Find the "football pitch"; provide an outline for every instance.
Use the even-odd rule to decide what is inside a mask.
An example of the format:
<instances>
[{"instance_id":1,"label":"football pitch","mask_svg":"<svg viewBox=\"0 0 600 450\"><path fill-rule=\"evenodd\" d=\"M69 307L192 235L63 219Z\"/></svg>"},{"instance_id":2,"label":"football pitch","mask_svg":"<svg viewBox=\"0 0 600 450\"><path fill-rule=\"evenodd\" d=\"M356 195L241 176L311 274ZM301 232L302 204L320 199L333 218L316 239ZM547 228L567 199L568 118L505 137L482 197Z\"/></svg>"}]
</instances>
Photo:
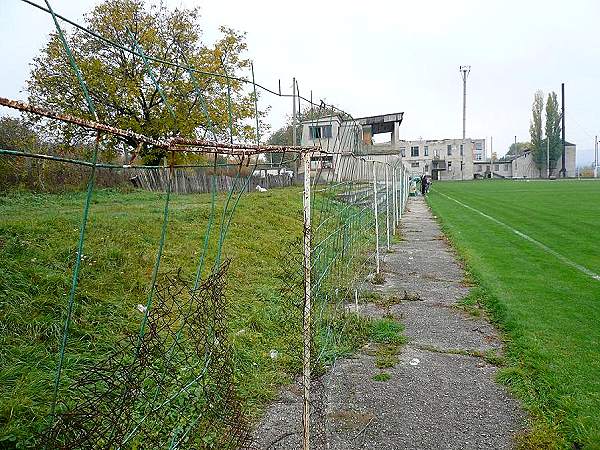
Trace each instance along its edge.
<instances>
[{"instance_id":1,"label":"football pitch","mask_svg":"<svg viewBox=\"0 0 600 450\"><path fill-rule=\"evenodd\" d=\"M475 284L474 301L483 303L506 337L506 364L498 376L523 402L533 419L529 435L524 439L529 447L600 449L600 181L540 181L487 180L470 182L443 182L434 184L428 202L441 223L445 232L463 258Z\"/></svg>"}]
</instances>

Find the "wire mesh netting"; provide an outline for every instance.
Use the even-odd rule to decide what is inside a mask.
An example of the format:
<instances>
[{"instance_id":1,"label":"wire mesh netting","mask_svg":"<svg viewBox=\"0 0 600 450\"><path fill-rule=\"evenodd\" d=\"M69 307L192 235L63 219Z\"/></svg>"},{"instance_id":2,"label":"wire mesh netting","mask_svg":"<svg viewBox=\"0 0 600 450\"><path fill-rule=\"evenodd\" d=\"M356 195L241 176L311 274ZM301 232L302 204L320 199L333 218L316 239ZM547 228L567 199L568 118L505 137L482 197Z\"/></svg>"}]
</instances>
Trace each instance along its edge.
<instances>
[{"instance_id":1,"label":"wire mesh netting","mask_svg":"<svg viewBox=\"0 0 600 450\"><path fill-rule=\"evenodd\" d=\"M355 350L368 325L353 310L357 287L368 278L377 278L383 256L393 239L408 194L408 173L400 158L392 155L366 156L360 136L361 124L344 111L301 97L295 82L292 94L282 95L245 79L198 71L180 61L162 61L147 54L128 30L121 30L131 45L124 47L95 34L91 37L128 53L142 65L148 82L162 99L165 116L178 117L154 73L162 64L178 65L190 80L204 123L194 135L157 138L103 123L96 110L94 98L59 23L63 20L85 33L86 29L56 15L47 1L45 9L53 18L64 54L75 78L87 119L0 97L0 104L60 127L66 125L81 135L83 152L71 153L60 148L32 149L0 149L0 168L6 185L33 192L10 191L0 205L5 213L0 224L0 256L5 276L0 280L1 326L0 330L2 402L0 422L1 444L9 448L263 448L327 448L327 398L321 377L334 362ZM305 103L305 125L343 123L335 139L318 138L310 147L261 145L257 89ZM254 103L256 139L236 142L230 107L228 143L214 127L198 80L200 76L219 79L230 103L232 82L247 85ZM284 420L289 429L282 431L259 419L280 385L296 380L300 394L299 408ZM135 145L122 162L106 150L116 141L133 141ZM133 162L141 148L160 155L160 166ZM61 191L61 196L35 193Z\"/></svg>"}]
</instances>

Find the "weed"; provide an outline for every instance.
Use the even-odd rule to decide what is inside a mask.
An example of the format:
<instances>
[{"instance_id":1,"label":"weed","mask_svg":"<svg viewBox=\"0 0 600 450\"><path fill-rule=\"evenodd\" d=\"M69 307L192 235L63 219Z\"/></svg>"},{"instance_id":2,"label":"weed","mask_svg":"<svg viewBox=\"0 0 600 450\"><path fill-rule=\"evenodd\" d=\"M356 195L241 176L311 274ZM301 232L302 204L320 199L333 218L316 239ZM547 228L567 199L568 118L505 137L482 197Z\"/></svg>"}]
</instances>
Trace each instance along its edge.
<instances>
[{"instance_id":1,"label":"weed","mask_svg":"<svg viewBox=\"0 0 600 450\"><path fill-rule=\"evenodd\" d=\"M485 351L483 357L487 363L499 367L505 366L506 362L505 358L495 350L493 349L492 349Z\"/></svg>"},{"instance_id":2,"label":"weed","mask_svg":"<svg viewBox=\"0 0 600 450\"><path fill-rule=\"evenodd\" d=\"M372 380L379 382L385 382L391 379L391 375L389 373L385 372L380 372L372 377Z\"/></svg>"},{"instance_id":3,"label":"weed","mask_svg":"<svg viewBox=\"0 0 600 450\"><path fill-rule=\"evenodd\" d=\"M375 366L380 369L391 368L400 362L398 356L400 349L399 345L393 344L380 344L377 349L375 355Z\"/></svg>"},{"instance_id":4,"label":"weed","mask_svg":"<svg viewBox=\"0 0 600 450\"><path fill-rule=\"evenodd\" d=\"M382 272L380 272L375 274L374 274L372 278L372 283L376 285L381 285L385 283L385 278Z\"/></svg>"},{"instance_id":5,"label":"weed","mask_svg":"<svg viewBox=\"0 0 600 450\"><path fill-rule=\"evenodd\" d=\"M382 300L384 298L382 294L378 292L372 291L361 291L359 295L359 302L366 303L372 303L379 304Z\"/></svg>"},{"instance_id":6,"label":"weed","mask_svg":"<svg viewBox=\"0 0 600 450\"><path fill-rule=\"evenodd\" d=\"M474 317L481 317L483 308L481 301L482 297L482 290L479 288L473 288L469 293L469 294L454 304L454 307L463 311Z\"/></svg>"},{"instance_id":7,"label":"weed","mask_svg":"<svg viewBox=\"0 0 600 450\"><path fill-rule=\"evenodd\" d=\"M422 300L419 293L418 292L412 293L410 293L405 290L402 299L404 301L422 301Z\"/></svg>"},{"instance_id":8,"label":"weed","mask_svg":"<svg viewBox=\"0 0 600 450\"><path fill-rule=\"evenodd\" d=\"M406 343L406 338L401 334L404 330L404 326L390 317L387 318L379 319L372 322L369 338L374 342L382 344L391 344L398 345Z\"/></svg>"}]
</instances>

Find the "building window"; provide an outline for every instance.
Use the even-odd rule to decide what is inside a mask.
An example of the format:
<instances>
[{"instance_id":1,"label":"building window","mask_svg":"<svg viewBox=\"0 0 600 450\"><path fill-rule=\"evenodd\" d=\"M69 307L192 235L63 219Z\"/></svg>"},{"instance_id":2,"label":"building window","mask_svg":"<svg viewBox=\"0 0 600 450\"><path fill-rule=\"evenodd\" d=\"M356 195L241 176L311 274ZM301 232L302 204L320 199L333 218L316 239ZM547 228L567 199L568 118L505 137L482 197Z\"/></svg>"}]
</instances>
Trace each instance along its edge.
<instances>
[{"instance_id":1,"label":"building window","mask_svg":"<svg viewBox=\"0 0 600 450\"><path fill-rule=\"evenodd\" d=\"M464 156L464 145L462 144L460 144L460 156Z\"/></svg>"},{"instance_id":2,"label":"building window","mask_svg":"<svg viewBox=\"0 0 600 450\"><path fill-rule=\"evenodd\" d=\"M450 161L448 161L447 165L448 163L448 169L450 170L452 166L452 162Z\"/></svg>"},{"instance_id":3,"label":"building window","mask_svg":"<svg viewBox=\"0 0 600 450\"><path fill-rule=\"evenodd\" d=\"M451 145L447 145L447 155L450 156L452 155L452 147Z\"/></svg>"},{"instance_id":4,"label":"building window","mask_svg":"<svg viewBox=\"0 0 600 450\"><path fill-rule=\"evenodd\" d=\"M320 139L322 136L322 131L321 127L315 126L310 126L309 129L310 139Z\"/></svg>"},{"instance_id":5,"label":"building window","mask_svg":"<svg viewBox=\"0 0 600 450\"><path fill-rule=\"evenodd\" d=\"M412 146L411 149L411 157L418 157L419 155L419 147L417 146Z\"/></svg>"},{"instance_id":6,"label":"building window","mask_svg":"<svg viewBox=\"0 0 600 450\"><path fill-rule=\"evenodd\" d=\"M481 169L481 165L477 164L476 166L475 164L476 170L476 172L481 172L482 168Z\"/></svg>"},{"instance_id":7,"label":"building window","mask_svg":"<svg viewBox=\"0 0 600 450\"><path fill-rule=\"evenodd\" d=\"M419 162L413 162L412 164L411 162L411 167L416 168L417 168L421 165L420 164Z\"/></svg>"},{"instance_id":8,"label":"building window","mask_svg":"<svg viewBox=\"0 0 600 450\"><path fill-rule=\"evenodd\" d=\"M499 168L499 164L494 164L494 169L495 171L499 171L500 170Z\"/></svg>"},{"instance_id":9,"label":"building window","mask_svg":"<svg viewBox=\"0 0 600 450\"><path fill-rule=\"evenodd\" d=\"M323 126L309 126L309 136L312 140L324 138L332 138L332 125L325 125Z\"/></svg>"},{"instance_id":10,"label":"building window","mask_svg":"<svg viewBox=\"0 0 600 450\"><path fill-rule=\"evenodd\" d=\"M424 156L429 156L429 150L428 146L424 146Z\"/></svg>"},{"instance_id":11,"label":"building window","mask_svg":"<svg viewBox=\"0 0 600 450\"><path fill-rule=\"evenodd\" d=\"M503 170L506 171L510 170L509 169L509 164L504 164L503 166Z\"/></svg>"},{"instance_id":12,"label":"building window","mask_svg":"<svg viewBox=\"0 0 600 450\"><path fill-rule=\"evenodd\" d=\"M405 147L401 147L400 149L400 153L402 157L405 157L406 155L406 149Z\"/></svg>"}]
</instances>

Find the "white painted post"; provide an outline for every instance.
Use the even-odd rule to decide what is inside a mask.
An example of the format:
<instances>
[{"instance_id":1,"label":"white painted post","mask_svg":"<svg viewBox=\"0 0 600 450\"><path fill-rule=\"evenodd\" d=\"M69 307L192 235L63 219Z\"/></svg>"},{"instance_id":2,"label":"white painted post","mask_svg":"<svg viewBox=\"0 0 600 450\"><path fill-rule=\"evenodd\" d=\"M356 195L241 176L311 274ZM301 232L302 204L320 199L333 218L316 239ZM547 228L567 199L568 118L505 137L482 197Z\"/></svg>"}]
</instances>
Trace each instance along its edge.
<instances>
[{"instance_id":1,"label":"white painted post","mask_svg":"<svg viewBox=\"0 0 600 450\"><path fill-rule=\"evenodd\" d=\"M397 184L397 204L398 208L397 213L397 227L401 226L400 225L400 221L402 216L402 197L401 199L402 193L402 183L401 185L402 179L402 166L400 166L400 169L396 171L398 175Z\"/></svg>"},{"instance_id":2,"label":"white painted post","mask_svg":"<svg viewBox=\"0 0 600 450\"><path fill-rule=\"evenodd\" d=\"M392 232L394 236L396 234L397 222L397 210L398 212L397 203L397 199L396 172L396 167L392 167L392 190L393 212L393 230Z\"/></svg>"},{"instance_id":3,"label":"white painted post","mask_svg":"<svg viewBox=\"0 0 600 450\"><path fill-rule=\"evenodd\" d=\"M374 200L375 227L376 241L376 273L379 274L380 272L380 266L379 243L379 232L378 209L377 186L376 164L373 160L373 178Z\"/></svg>"},{"instance_id":4,"label":"white painted post","mask_svg":"<svg viewBox=\"0 0 600 450\"><path fill-rule=\"evenodd\" d=\"M388 169L388 165L389 164L385 163L385 178L386 200L386 238L387 250L390 251L390 216L389 193L389 182Z\"/></svg>"},{"instance_id":5,"label":"white painted post","mask_svg":"<svg viewBox=\"0 0 600 450\"><path fill-rule=\"evenodd\" d=\"M400 186L401 190L400 195L401 200L400 205L400 220L402 217L402 213L404 208L405 182L404 171L404 167L402 164L401 168L400 179Z\"/></svg>"},{"instance_id":6,"label":"white painted post","mask_svg":"<svg viewBox=\"0 0 600 450\"><path fill-rule=\"evenodd\" d=\"M310 362L311 342L311 206L310 201L311 197L310 164L311 159L310 154L304 154L304 188L303 203L304 213L303 217L304 237L304 300L303 323L303 450L310 450L310 394L311 372Z\"/></svg>"}]
</instances>

